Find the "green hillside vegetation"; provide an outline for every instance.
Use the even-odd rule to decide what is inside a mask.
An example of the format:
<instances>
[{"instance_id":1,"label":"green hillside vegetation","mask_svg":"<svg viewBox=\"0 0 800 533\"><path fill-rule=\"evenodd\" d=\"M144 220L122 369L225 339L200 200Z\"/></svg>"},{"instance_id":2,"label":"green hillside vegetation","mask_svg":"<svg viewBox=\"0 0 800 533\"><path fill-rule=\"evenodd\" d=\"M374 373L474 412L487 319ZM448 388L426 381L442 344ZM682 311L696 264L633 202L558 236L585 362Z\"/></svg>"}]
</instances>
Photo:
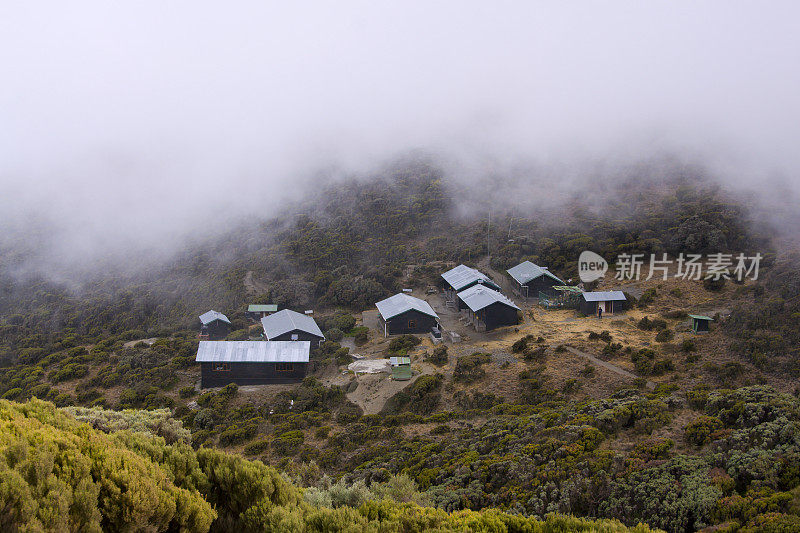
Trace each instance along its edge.
<instances>
[{"instance_id":1,"label":"green hillside vegetation","mask_svg":"<svg viewBox=\"0 0 800 533\"><path fill-rule=\"evenodd\" d=\"M629 529L612 520L591 521L553 514L543 521L490 510L479 512L464 511L455 513L384 499L379 501L361 500L350 486L304 492L267 465L206 448L194 449L179 440L172 444L143 430L138 420L128 424L133 429L100 431L41 400L32 400L23 404L0 401L0 470L0 500L3 506L0 522L3 531L227 531L331 532L336 531L459 531L465 530L547 532L564 531L647 532L646 525ZM389 483L382 486L377 484L367 493L389 495L394 487ZM116 419L139 416L135 413L115 414ZM342 495L356 503L355 507L344 504ZM338 506L331 507L334 495Z\"/></svg>"},{"instance_id":2,"label":"green hillside vegetation","mask_svg":"<svg viewBox=\"0 0 800 533\"><path fill-rule=\"evenodd\" d=\"M685 167L670 177L650 178L648 167L629 169L635 180L609 180L604 191L555 208L521 209L498 203L492 214L491 259L487 262L486 189L465 190L427 163L390 166L382 174L329 185L272 220L232 229L229 234L178 253L171 261L134 276L105 272L75 287L17 272L25 257L0 253L0 437L6 459L0 479L1 530L117 530L125 522L153 530L236 530L337 531L352 523L355 531L483 529L492 531L619 530L642 523L669 531L793 531L799 527L800 501L800 257L774 254L767 231L752 223L748 207ZM416 293L438 283L445 265L461 262L498 271L526 259L548 266L562 278L576 277L576 257L586 248L611 258L622 252L762 252L760 280L746 283L649 282L628 314L595 324L572 315L549 322L526 307L523 322L477 347L467 342L434 348L428 339L402 335L385 342L357 318L378 300L412 284ZM212 308L227 312L237 339L259 330L244 314L245 305L260 301L300 310L311 308L329 340L312 350L309 376L301 383L241 392L234 384L215 390L197 391L197 314ZM412 357L413 381L388 393L373 411L353 397L370 386L345 374L351 340L361 350ZM715 319L711 333L693 336L684 322L699 304ZM636 374L623 379L568 352L567 347L579 349Z\"/></svg>"}]
</instances>

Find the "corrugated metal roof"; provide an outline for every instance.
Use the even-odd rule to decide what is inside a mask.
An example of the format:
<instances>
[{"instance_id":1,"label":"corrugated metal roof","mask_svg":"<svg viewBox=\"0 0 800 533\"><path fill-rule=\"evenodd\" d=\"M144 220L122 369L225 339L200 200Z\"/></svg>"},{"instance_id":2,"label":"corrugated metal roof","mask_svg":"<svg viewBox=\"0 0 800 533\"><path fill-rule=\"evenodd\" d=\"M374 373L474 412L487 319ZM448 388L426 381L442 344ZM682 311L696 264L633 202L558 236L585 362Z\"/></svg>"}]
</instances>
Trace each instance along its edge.
<instances>
[{"instance_id":1,"label":"corrugated metal roof","mask_svg":"<svg viewBox=\"0 0 800 533\"><path fill-rule=\"evenodd\" d=\"M261 321L267 340L294 330L299 330L324 338L323 334L313 317L290 310L285 309L261 319Z\"/></svg>"},{"instance_id":2,"label":"corrugated metal roof","mask_svg":"<svg viewBox=\"0 0 800 533\"><path fill-rule=\"evenodd\" d=\"M714 319L710 317L702 315L695 315L689 314L688 317L695 319L703 320L714 321Z\"/></svg>"},{"instance_id":3,"label":"corrugated metal roof","mask_svg":"<svg viewBox=\"0 0 800 533\"><path fill-rule=\"evenodd\" d=\"M260 312L276 312L278 308L277 304L250 304L248 307L248 312L253 312L255 313Z\"/></svg>"},{"instance_id":4,"label":"corrugated metal roof","mask_svg":"<svg viewBox=\"0 0 800 533\"><path fill-rule=\"evenodd\" d=\"M458 293L458 297L474 312L481 310L496 302L499 302L519 310L519 307L504 295L497 291L491 289L482 285L476 285Z\"/></svg>"},{"instance_id":5,"label":"corrugated metal roof","mask_svg":"<svg viewBox=\"0 0 800 533\"><path fill-rule=\"evenodd\" d=\"M411 362L410 357L390 357L390 362L391 366L406 365L410 365Z\"/></svg>"},{"instance_id":6,"label":"corrugated metal roof","mask_svg":"<svg viewBox=\"0 0 800 533\"><path fill-rule=\"evenodd\" d=\"M507 271L512 278L520 284L525 284L543 275L547 276L563 285L564 282L553 274L545 267L541 267L529 261L525 261L517 265L507 270Z\"/></svg>"},{"instance_id":7,"label":"corrugated metal roof","mask_svg":"<svg viewBox=\"0 0 800 533\"><path fill-rule=\"evenodd\" d=\"M384 320L390 319L410 310L415 310L438 319L438 316L429 304L429 303L423 300L404 293L399 293L375 304Z\"/></svg>"},{"instance_id":8,"label":"corrugated metal roof","mask_svg":"<svg viewBox=\"0 0 800 533\"><path fill-rule=\"evenodd\" d=\"M446 272L441 275L445 280L449 284L457 291L461 290L476 282L495 287L499 290L499 286L492 281L489 277L477 270L462 264Z\"/></svg>"},{"instance_id":9,"label":"corrugated metal roof","mask_svg":"<svg viewBox=\"0 0 800 533\"><path fill-rule=\"evenodd\" d=\"M309 362L310 341L200 341L196 358L196 362L294 362L305 363Z\"/></svg>"},{"instance_id":10,"label":"corrugated metal roof","mask_svg":"<svg viewBox=\"0 0 800 533\"><path fill-rule=\"evenodd\" d=\"M199 316L199 318L202 324L208 324L216 320L221 320L226 323L230 324L229 319L223 314L213 310L208 311Z\"/></svg>"},{"instance_id":11,"label":"corrugated metal roof","mask_svg":"<svg viewBox=\"0 0 800 533\"><path fill-rule=\"evenodd\" d=\"M594 292L584 292L582 295L585 300L590 302L599 301L613 301L626 300L625 294L621 291L598 291Z\"/></svg>"}]
</instances>

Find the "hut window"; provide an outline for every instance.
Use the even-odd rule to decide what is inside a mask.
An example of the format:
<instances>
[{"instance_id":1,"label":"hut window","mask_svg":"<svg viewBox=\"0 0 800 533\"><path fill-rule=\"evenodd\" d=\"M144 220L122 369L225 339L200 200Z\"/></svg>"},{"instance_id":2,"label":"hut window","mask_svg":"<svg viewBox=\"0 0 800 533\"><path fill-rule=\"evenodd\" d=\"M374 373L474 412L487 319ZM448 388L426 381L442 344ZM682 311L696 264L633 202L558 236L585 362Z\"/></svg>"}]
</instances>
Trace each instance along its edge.
<instances>
[{"instance_id":1,"label":"hut window","mask_svg":"<svg viewBox=\"0 0 800 533\"><path fill-rule=\"evenodd\" d=\"M280 372L288 372L293 370L293 364L291 363L276 363L276 370Z\"/></svg>"},{"instance_id":2,"label":"hut window","mask_svg":"<svg viewBox=\"0 0 800 533\"><path fill-rule=\"evenodd\" d=\"M292 334L291 336L291 340L293 341L297 341L299 339L299 335L297 334Z\"/></svg>"},{"instance_id":3,"label":"hut window","mask_svg":"<svg viewBox=\"0 0 800 533\"><path fill-rule=\"evenodd\" d=\"M408 327L411 328L415 328L415 320L409 320L408 323Z\"/></svg>"},{"instance_id":4,"label":"hut window","mask_svg":"<svg viewBox=\"0 0 800 533\"><path fill-rule=\"evenodd\" d=\"M213 368L214 371L230 371L230 368L229 363L216 363Z\"/></svg>"}]
</instances>

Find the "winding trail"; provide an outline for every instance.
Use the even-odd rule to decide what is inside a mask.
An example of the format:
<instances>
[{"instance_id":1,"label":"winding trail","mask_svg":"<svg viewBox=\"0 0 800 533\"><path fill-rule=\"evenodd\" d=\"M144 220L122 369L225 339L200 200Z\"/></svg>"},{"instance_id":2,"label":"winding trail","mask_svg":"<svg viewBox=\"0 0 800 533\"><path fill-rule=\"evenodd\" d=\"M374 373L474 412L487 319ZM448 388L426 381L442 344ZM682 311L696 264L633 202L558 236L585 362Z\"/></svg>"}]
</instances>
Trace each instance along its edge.
<instances>
[{"instance_id":1,"label":"winding trail","mask_svg":"<svg viewBox=\"0 0 800 533\"><path fill-rule=\"evenodd\" d=\"M638 376L620 367L606 361L604 361L590 354L583 352L572 347L565 345L564 347L570 352L586 359L595 364L620 375L634 379L638 379ZM646 388L650 390L654 390L656 386L654 382L647 380L646 383Z\"/></svg>"}]
</instances>

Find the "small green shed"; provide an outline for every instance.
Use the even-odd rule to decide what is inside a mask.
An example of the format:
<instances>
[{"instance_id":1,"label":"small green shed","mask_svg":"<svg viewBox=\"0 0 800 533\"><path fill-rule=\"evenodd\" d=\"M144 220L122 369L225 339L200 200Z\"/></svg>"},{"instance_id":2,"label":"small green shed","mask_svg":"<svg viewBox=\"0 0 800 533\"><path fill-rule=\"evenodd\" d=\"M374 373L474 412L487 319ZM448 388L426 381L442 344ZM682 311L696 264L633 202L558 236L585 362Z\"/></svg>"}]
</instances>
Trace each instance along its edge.
<instances>
[{"instance_id":1,"label":"small green shed","mask_svg":"<svg viewBox=\"0 0 800 533\"><path fill-rule=\"evenodd\" d=\"M392 380L409 380L412 378L412 374L410 357L391 357L390 362L392 369Z\"/></svg>"},{"instance_id":2,"label":"small green shed","mask_svg":"<svg viewBox=\"0 0 800 533\"><path fill-rule=\"evenodd\" d=\"M250 304L247 310L247 314L252 320L257 321L278 311L278 306L275 304Z\"/></svg>"},{"instance_id":3,"label":"small green shed","mask_svg":"<svg viewBox=\"0 0 800 533\"><path fill-rule=\"evenodd\" d=\"M709 332L709 325L713 318L707 316L701 315L693 315L689 314L691 315L687 315L692 319L692 331L696 333L705 333Z\"/></svg>"}]
</instances>

